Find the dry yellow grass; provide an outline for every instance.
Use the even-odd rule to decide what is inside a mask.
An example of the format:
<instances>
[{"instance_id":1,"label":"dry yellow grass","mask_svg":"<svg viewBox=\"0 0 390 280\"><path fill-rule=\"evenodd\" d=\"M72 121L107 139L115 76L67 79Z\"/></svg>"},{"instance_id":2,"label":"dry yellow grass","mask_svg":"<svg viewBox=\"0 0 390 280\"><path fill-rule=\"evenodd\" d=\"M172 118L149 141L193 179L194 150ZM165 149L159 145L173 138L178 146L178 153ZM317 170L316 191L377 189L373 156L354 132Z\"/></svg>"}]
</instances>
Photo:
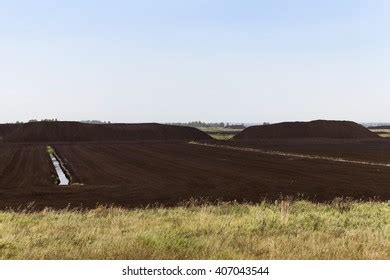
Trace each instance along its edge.
<instances>
[{"instance_id":1,"label":"dry yellow grass","mask_svg":"<svg viewBox=\"0 0 390 280\"><path fill-rule=\"evenodd\" d=\"M173 208L156 208L131 210L101 207L94 210L84 211L55 211L47 210L33 213L0 212L0 259L7 259L390 259L390 204L382 202L336 202L329 204L318 204L302 201L297 202L263 203L255 205L234 203L215 205L186 205Z\"/></svg>"}]
</instances>

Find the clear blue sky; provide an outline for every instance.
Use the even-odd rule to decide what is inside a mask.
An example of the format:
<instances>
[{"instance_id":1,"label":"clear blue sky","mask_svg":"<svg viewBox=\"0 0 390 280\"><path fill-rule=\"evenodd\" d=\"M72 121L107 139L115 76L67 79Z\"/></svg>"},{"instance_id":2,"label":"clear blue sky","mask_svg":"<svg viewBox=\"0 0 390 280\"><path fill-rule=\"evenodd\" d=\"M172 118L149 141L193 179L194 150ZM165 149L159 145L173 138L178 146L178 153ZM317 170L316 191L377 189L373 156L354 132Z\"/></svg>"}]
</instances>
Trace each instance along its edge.
<instances>
[{"instance_id":1,"label":"clear blue sky","mask_svg":"<svg viewBox=\"0 0 390 280\"><path fill-rule=\"evenodd\" d=\"M85 1L81 0L11 1L0 0L0 123L35 118L56 118L64 120L98 119L119 122L167 122L196 120L250 122L322 119L345 119L359 121L390 121L390 0L319 0L272 1L250 0L201 0Z\"/></svg>"}]
</instances>

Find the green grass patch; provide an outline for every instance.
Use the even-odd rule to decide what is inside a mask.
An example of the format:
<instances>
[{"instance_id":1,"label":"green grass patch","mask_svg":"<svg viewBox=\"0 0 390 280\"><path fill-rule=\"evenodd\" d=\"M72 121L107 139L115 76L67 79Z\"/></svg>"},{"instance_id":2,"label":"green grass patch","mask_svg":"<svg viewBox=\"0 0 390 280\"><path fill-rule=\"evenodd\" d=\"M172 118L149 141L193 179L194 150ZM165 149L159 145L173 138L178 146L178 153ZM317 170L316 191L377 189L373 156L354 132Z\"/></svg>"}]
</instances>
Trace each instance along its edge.
<instances>
[{"instance_id":1,"label":"green grass patch","mask_svg":"<svg viewBox=\"0 0 390 280\"><path fill-rule=\"evenodd\" d=\"M50 147L52 146L47 146L46 148L47 152L49 155L53 155L55 152L54 148Z\"/></svg>"},{"instance_id":2,"label":"green grass patch","mask_svg":"<svg viewBox=\"0 0 390 280\"><path fill-rule=\"evenodd\" d=\"M209 135L215 139L220 140L229 140L234 139L232 138L236 135L234 134L229 134L213 133L209 133Z\"/></svg>"},{"instance_id":3,"label":"green grass patch","mask_svg":"<svg viewBox=\"0 0 390 280\"><path fill-rule=\"evenodd\" d=\"M277 203L243 204L233 203L222 203L218 205L201 205L191 204L169 208L126 209L101 207L86 211L62 211L46 210L39 212L0 212L0 259L7 259L390 259L390 204L385 202L337 202L326 204L319 204L303 201L290 202L284 201Z\"/></svg>"},{"instance_id":4,"label":"green grass patch","mask_svg":"<svg viewBox=\"0 0 390 280\"><path fill-rule=\"evenodd\" d=\"M390 137L390 129L369 129L373 132L378 134L379 136L384 137Z\"/></svg>"}]
</instances>

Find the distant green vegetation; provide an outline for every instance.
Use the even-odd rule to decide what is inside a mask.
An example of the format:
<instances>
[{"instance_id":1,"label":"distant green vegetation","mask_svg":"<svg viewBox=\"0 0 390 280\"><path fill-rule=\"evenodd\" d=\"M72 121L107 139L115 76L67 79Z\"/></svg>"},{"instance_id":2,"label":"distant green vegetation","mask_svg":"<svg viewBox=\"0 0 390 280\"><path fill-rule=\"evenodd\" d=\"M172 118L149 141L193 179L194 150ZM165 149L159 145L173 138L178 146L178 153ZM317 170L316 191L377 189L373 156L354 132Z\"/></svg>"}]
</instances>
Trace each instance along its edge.
<instances>
[{"instance_id":1,"label":"distant green vegetation","mask_svg":"<svg viewBox=\"0 0 390 280\"><path fill-rule=\"evenodd\" d=\"M111 124L111 122L109 121L93 120L84 120L80 121L81 123L94 124Z\"/></svg>"},{"instance_id":2,"label":"distant green vegetation","mask_svg":"<svg viewBox=\"0 0 390 280\"><path fill-rule=\"evenodd\" d=\"M371 131L376 133L382 137L390 137L390 129L370 129Z\"/></svg>"},{"instance_id":3,"label":"distant green vegetation","mask_svg":"<svg viewBox=\"0 0 390 280\"><path fill-rule=\"evenodd\" d=\"M182 122L166 123L171 125L186 126L199 128L214 127L218 127L222 128L225 127L225 123L221 122L210 123L206 122L196 121L193 121L189 122Z\"/></svg>"},{"instance_id":4,"label":"distant green vegetation","mask_svg":"<svg viewBox=\"0 0 390 280\"><path fill-rule=\"evenodd\" d=\"M234 134L230 134L214 133L209 133L209 135L215 139L220 140L230 140L236 135Z\"/></svg>"},{"instance_id":5,"label":"distant green vegetation","mask_svg":"<svg viewBox=\"0 0 390 280\"><path fill-rule=\"evenodd\" d=\"M215 129L225 129L223 128L230 129L239 129L241 130L245 128L244 124L233 124L221 122L208 122L196 121L193 121L189 122L184 122L166 123L171 125L186 126L193 127L201 129L208 129L206 128Z\"/></svg>"},{"instance_id":6,"label":"distant green vegetation","mask_svg":"<svg viewBox=\"0 0 390 280\"><path fill-rule=\"evenodd\" d=\"M390 259L390 204L383 202L347 202L339 201L329 204L316 204L304 201L291 202L282 201L278 203L243 204L233 203L222 203L218 205L199 205L195 203L171 208L152 208L129 210L118 208L107 208L103 207L87 211L57 211L47 210L40 212L0 212L0 259L7 259Z\"/></svg>"},{"instance_id":7,"label":"distant green vegetation","mask_svg":"<svg viewBox=\"0 0 390 280\"><path fill-rule=\"evenodd\" d=\"M55 153L54 147L53 149L51 146L47 146L46 149L48 154L51 155Z\"/></svg>"},{"instance_id":8,"label":"distant green vegetation","mask_svg":"<svg viewBox=\"0 0 390 280\"><path fill-rule=\"evenodd\" d=\"M235 135L242 131L244 129L237 129L218 127L201 127L199 129L207 133L212 137L215 139L220 140L228 140L232 139Z\"/></svg>"}]
</instances>

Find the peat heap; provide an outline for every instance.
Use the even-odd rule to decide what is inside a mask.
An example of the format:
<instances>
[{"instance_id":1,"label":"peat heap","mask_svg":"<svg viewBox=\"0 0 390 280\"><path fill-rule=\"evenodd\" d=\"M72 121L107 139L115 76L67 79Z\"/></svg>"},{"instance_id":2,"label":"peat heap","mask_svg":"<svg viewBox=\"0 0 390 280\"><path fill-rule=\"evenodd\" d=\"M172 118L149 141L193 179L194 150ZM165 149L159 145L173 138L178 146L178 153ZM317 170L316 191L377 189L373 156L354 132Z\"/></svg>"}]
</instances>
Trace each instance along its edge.
<instances>
[{"instance_id":1,"label":"peat heap","mask_svg":"<svg viewBox=\"0 0 390 280\"><path fill-rule=\"evenodd\" d=\"M255 126L249 127L238 134L233 139L238 140L272 139L283 139L306 138L321 138L344 139L357 139L380 138L377 134L372 132L363 126L354 122L346 121L338 121L316 120L317 121L303 122L286 122L268 125Z\"/></svg>"},{"instance_id":2,"label":"peat heap","mask_svg":"<svg viewBox=\"0 0 390 280\"><path fill-rule=\"evenodd\" d=\"M0 140L4 138L11 133L20 127L23 124L0 124Z\"/></svg>"},{"instance_id":3,"label":"peat heap","mask_svg":"<svg viewBox=\"0 0 390 280\"><path fill-rule=\"evenodd\" d=\"M56 121L54 122L37 122L24 124L4 137L4 141L9 142L59 142L114 141L141 141L174 140L207 140L212 138L209 135L195 128L178 126L166 125L154 123L136 124L88 124L77 122L68 122Z\"/></svg>"}]
</instances>

